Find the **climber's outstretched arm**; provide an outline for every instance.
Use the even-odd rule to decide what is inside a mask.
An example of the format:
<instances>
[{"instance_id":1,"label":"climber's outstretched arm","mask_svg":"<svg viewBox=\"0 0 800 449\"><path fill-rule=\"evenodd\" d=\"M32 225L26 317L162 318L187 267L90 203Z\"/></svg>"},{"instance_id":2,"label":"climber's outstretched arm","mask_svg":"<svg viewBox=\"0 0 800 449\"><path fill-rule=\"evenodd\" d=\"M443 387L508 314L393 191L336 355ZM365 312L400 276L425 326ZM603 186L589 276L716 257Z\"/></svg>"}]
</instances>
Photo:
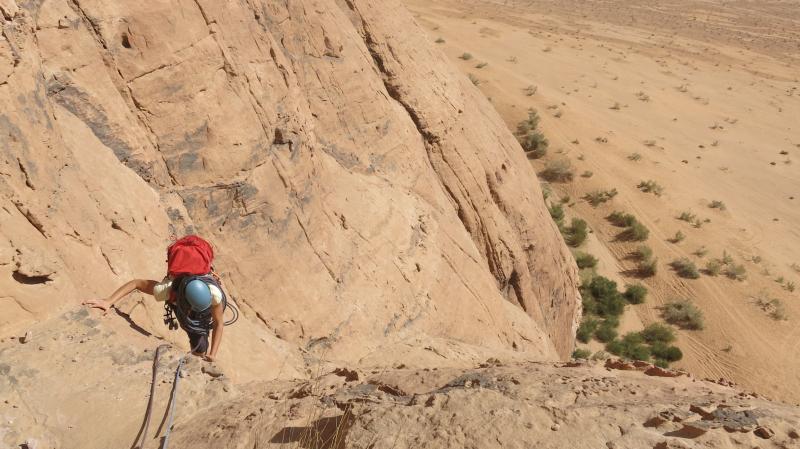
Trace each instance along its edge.
<instances>
[{"instance_id":1,"label":"climber's outstretched arm","mask_svg":"<svg viewBox=\"0 0 800 449\"><path fill-rule=\"evenodd\" d=\"M159 282L154 280L138 279L134 279L121 286L106 299L94 299L83 301L82 304L103 310L104 314L119 300L128 294L135 290L139 290L140 292L152 295L154 286Z\"/></svg>"}]
</instances>

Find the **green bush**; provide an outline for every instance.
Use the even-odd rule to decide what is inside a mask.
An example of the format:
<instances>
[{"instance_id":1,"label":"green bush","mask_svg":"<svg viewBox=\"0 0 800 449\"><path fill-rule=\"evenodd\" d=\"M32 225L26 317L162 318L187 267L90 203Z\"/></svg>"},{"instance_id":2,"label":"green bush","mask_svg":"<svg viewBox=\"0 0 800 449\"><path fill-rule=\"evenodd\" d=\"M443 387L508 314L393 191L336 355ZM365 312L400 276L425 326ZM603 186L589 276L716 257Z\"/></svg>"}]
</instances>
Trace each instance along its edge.
<instances>
[{"instance_id":1,"label":"green bush","mask_svg":"<svg viewBox=\"0 0 800 449\"><path fill-rule=\"evenodd\" d=\"M576 262L579 269L592 268L596 266L598 262L597 258L590 254L582 252L577 252L575 255Z\"/></svg>"},{"instance_id":2,"label":"green bush","mask_svg":"<svg viewBox=\"0 0 800 449\"><path fill-rule=\"evenodd\" d=\"M726 266L725 271L725 275L731 279L738 280L742 280L746 279L746 268L741 264L737 264L731 263Z\"/></svg>"},{"instance_id":3,"label":"green bush","mask_svg":"<svg viewBox=\"0 0 800 449\"><path fill-rule=\"evenodd\" d=\"M667 344L675 340L675 336L673 331L670 327L660 323L653 323L646 327L641 333L643 338L647 343L652 344L660 343Z\"/></svg>"},{"instance_id":4,"label":"green bush","mask_svg":"<svg viewBox=\"0 0 800 449\"><path fill-rule=\"evenodd\" d=\"M597 340L601 342L607 343L617 338L618 333L614 326L609 321L605 321L600 324L596 330L594 335Z\"/></svg>"},{"instance_id":5,"label":"green bush","mask_svg":"<svg viewBox=\"0 0 800 449\"><path fill-rule=\"evenodd\" d=\"M658 264L658 258L651 258L653 259L642 260L638 262L637 269L637 273L641 276L646 277L650 277L654 276L657 272Z\"/></svg>"},{"instance_id":6,"label":"green bush","mask_svg":"<svg viewBox=\"0 0 800 449\"><path fill-rule=\"evenodd\" d=\"M636 221L628 227L621 233L617 236L620 240L631 241L645 241L649 236L649 230L642 224Z\"/></svg>"},{"instance_id":7,"label":"green bush","mask_svg":"<svg viewBox=\"0 0 800 449\"><path fill-rule=\"evenodd\" d=\"M616 283L602 276L596 276L590 281L581 285L580 289L584 302L584 311L588 304L592 308L589 313L605 317L612 316L618 316L623 313L625 305L625 301L617 289Z\"/></svg>"},{"instance_id":8,"label":"green bush","mask_svg":"<svg viewBox=\"0 0 800 449\"><path fill-rule=\"evenodd\" d=\"M644 261L649 260L653 257L653 252L651 248L645 245L640 245L632 254L635 259L639 261Z\"/></svg>"},{"instance_id":9,"label":"green bush","mask_svg":"<svg viewBox=\"0 0 800 449\"><path fill-rule=\"evenodd\" d=\"M705 271L708 275L712 276L716 276L720 274L722 267L722 265L720 261L716 259L712 259L706 264Z\"/></svg>"},{"instance_id":10,"label":"green bush","mask_svg":"<svg viewBox=\"0 0 800 449\"><path fill-rule=\"evenodd\" d=\"M630 359L646 361L649 360L651 353L650 348L643 344L643 339L641 335L637 333L628 333L621 339L614 340L606 344L606 350L616 355Z\"/></svg>"},{"instance_id":11,"label":"green bush","mask_svg":"<svg viewBox=\"0 0 800 449\"><path fill-rule=\"evenodd\" d=\"M588 227L586 221L578 218L573 218L569 227L564 230L564 237L567 244L572 247L578 247L585 241L588 235Z\"/></svg>"},{"instance_id":12,"label":"green bush","mask_svg":"<svg viewBox=\"0 0 800 449\"><path fill-rule=\"evenodd\" d=\"M713 200L708 207L718 209L722 211L726 211L726 205L721 201L717 200Z\"/></svg>"},{"instance_id":13,"label":"green bush","mask_svg":"<svg viewBox=\"0 0 800 449\"><path fill-rule=\"evenodd\" d=\"M673 261L670 265L676 272L680 277L692 279L696 279L700 277L698 270L693 262L687 258L681 258Z\"/></svg>"},{"instance_id":14,"label":"green bush","mask_svg":"<svg viewBox=\"0 0 800 449\"><path fill-rule=\"evenodd\" d=\"M576 339L583 343L588 343L591 339L600 322L595 318L589 317L583 319L576 333Z\"/></svg>"},{"instance_id":15,"label":"green bush","mask_svg":"<svg viewBox=\"0 0 800 449\"><path fill-rule=\"evenodd\" d=\"M616 226L623 227L631 226L638 221L632 214L628 214L620 211L615 211L610 214L607 218L610 222Z\"/></svg>"},{"instance_id":16,"label":"green bush","mask_svg":"<svg viewBox=\"0 0 800 449\"><path fill-rule=\"evenodd\" d=\"M571 182L574 178L574 171L569 160L565 158L549 160L546 164L544 169L540 174L541 177L546 180L552 182Z\"/></svg>"},{"instance_id":17,"label":"green bush","mask_svg":"<svg viewBox=\"0 0 800 449\"><path fill-rule=\"evenodd\" d=\"M651 351L652 355L658 359L670 362L681 360L683 356L682 352L679 347L673 346L668 346L663 343L657 343L651 346Z\"/></svg>"},{"instance_id":18,"label":"green bush","mask_svg":"<svg viewBox=\"0 0 800 449\"><path fill-rule=\"evenodd\" d=\"M647 293L647 288L643 285L639 283L627 285L624 294L625 299L631 304L640 304L644 303Z\"/></svg>"},{"instance_id":19,"label":"green bush","mask_svg":"<svg viewBox=\"0 0 800 449\"><path fill-rule=\"evenodd\" d=\"M680 300L667 303L663 306L662 311L664 319L669 323L676 325L682 328L695 330L703 328L703 316L701 311L688 300Z\"/></svg>"},{"instance_id":20,"label":"green bush","mask_svg":"<svg viewBox=\"0 0 800 449\"><path fill-rule=\"evenodd\" d=\"M640 190L646 193L653 193L658 196L661 196L663 192L663 187L656 182L652 180L645 181L641 181L637 186Z\"/></svg>"},{"instance_id":21,"label":"green bush","mask_svg":"<svg viewBox=\"0 0 800 449\"><path fill-rule=\"evenodd\" d=\"M546 155L549 143L547 139L538 129L540 119L536 110L530 109L528 113L528 118L519 123L517 127L516 135L519 142L529 159L538 159Z\"/></svg>"},{"instance_id":22,"label":"green bush","mask_svg":"<svg viewBox=\"0 0 800 449\"><path fill-rule=\"evenodd\" d=\"M670 242L676 244L684 240L686 236L679 229L673 237L669 239Z\"/></svg>"},{"instance_id":23,"label":"green bush","mask_svg":"<svg viewBox=\"0 0 800 449\"><path fill-rule=\"evenodd\" d=\"M562 204L554 204L549 207L549 212L553 220L558 226L560 229L563 225L563 220L565 216L564 210Z\"/></svg>"},{"instance_id":24,"label":"green bush","mask_svg":"<svg viewBox=\"0 0 800 449\"><path fill-rule=\"evenodd\" d=\"M645 361L649 361L651 354L650 348L645 345L636 345L631 347L627 350L626 357L636 360Z\"/></svg>"},{"instance_id":25,"label":"green bush","mask_svg":"<svg viewBox=\"0 0 800 449\"><path fill-rule=\"evenodd\" d=\"M608 190L596 190L585 194L583 198L591 205L595 207L610 200L615 197L618 193L615 188Z\"/></svg>"},{"instance_id":26,"label":"green bush","mask_svg":"<svg viewBox=\"0 0 800 449\"><path fill-rule=\"evenodd\" d=\"M591 356L591 352L589 350L578 348L573 351L572 356L573 359L587 359Z\"/></svg>"},{"instance_id":27,"label":"green bush","mask_svg":"<svg viewBox=\"0 0 800 449\"><path fill-rule=\"evenodd\" d=\"M665 360L661 359L657 359L654 361L654 365L658 367L664 368L668 368L670 363Z\"/></svg>"}]
</instances>

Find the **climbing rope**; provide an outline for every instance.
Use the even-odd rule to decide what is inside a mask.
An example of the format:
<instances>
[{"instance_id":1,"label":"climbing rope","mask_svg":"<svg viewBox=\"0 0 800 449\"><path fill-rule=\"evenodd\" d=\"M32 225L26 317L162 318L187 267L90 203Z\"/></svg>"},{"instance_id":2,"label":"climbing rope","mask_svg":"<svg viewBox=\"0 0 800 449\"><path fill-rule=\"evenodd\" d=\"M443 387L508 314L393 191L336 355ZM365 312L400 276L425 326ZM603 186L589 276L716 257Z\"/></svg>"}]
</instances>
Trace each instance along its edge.
<instances>
[{"instance_id":1,"label":"climbing rope","mask_svg":"<svg viewBox=\"0 0 800 449\"><path fill-rule=\"evenodd\" d=\"M163 439L161 449L167 449L169 438L172 428L174 416L174 411L177 397L179 380L180 378L180 372L185 359L188 353L182 356L179 360L175 375L173 384L171 401L169 407L169 411L166 428Z\"/></svg>"},{"instance_id":2,"label":"climbing rope","mask_svg":"<svg viewBox=\"0 0 800 449\"><path fill-rule=\"evenodd\" d=\"M141 439L137 439L134 444L134 448L139 449L143 449L148 431L152 412L158 366L162 350L163 350L170 346L164 343L156 348L153 362L150 392L142 431L140 435Z\"/></svg>"},{"instance_id":3,"label":"climbing rope","mask_svg":"<svg viewBox=\"0 0 800 449\"><path fill-rule=\"evenodd\" d=\"M136 440L133 447L136 449L144 449L152 411L153 401L154 401L157 372L161 354L163 350L169 347L166 343L157 347L154 357L152 374L150 391L141 438ZM178 387L181 369L187 356L195 351L199 348L199 344L189 352L183 354L179 360L175 373L170 402L168 406L168 411L167 424L166 428L160 449L167 449L174 418L174 412L177 399Z\"/></svg>"}]
</instances>

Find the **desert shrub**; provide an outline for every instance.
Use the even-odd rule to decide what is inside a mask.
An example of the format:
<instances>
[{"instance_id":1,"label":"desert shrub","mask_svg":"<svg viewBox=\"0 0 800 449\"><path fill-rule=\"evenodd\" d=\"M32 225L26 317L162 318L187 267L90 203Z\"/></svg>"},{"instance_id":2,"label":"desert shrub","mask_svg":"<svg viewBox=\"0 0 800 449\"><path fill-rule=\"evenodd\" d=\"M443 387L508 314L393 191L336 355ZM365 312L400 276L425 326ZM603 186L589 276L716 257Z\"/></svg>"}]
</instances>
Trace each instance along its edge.
<instances>
[{"instance_id":1,"label":"desert shrub","mask_svg":"<svg viewBox=\"0 0 800 449\"><path fill-rule=\"evenodd\" d=\"M733 257L725 251L724 250L722 256L720 260L723 265L726 265L734 263Z\"/></svg>"},{"instance_id":2,"label":"desert shrub","mask_svg":"<svg viewBox=\"0 0 800 449\"><path fill-rule=\"evenodd\" d=\"M577 265L579 269L592 268L596 266L598 262L597 258L590 254L582 252L575 253L575 258Z\"/></svg>"},{"instance_id":3,"label":"desert shrub","mask_svg":"<svg viewBox=\"0 0 800 449\"><path fill-rule=\"evenodd\" d=\"M560 202L564 204L569 203L571 199L570 195L566 195L560 199Z\"/></svg>"},{"instance_id":4,"label":"desert shrub","mask_svg":"<svg viewBox=\"0 0 800 449\"><path fill-rule=\"evenodd\" d=\"M614 340L606 344L605 349L610 353L621 357L624 351L624 348L620 340Z\"/></svg>"},{"instance_id":5,"label":"desert shrub","mask_svg":"<svg viewBox=\"0 0 800 449\"><path fill-rule=\"evenodd\" d=\"M658 343L651 346L651 353L656 359L663 360L667 362L672 362L681 360L683 356L682 352L679 347L673 346L669 346L663 343Z\"/></svg>"},{"instance_id":6,"label":"desert shrub","mask_svg":"<svg viewBox=\"0 0 800 449\"><path fill-rule=\"evenodd\" d=\"M696 215L690 212L686 211L684 211L679 215L678 219L685 221L690 223L695 221L696 219Z\"/></svg>"},{"instance_id":7,"label":"desert shrub","mask_svg":"<svg viewBox=\"0 0 800 449\"><path fill-rule=\"evenodd\" d=\"M632 255L635 259L639 261L650 260L653 255L653 251L649 246L645 245L640 245L637 249L633 251Z\"/></svg>"},{"instance_id":8,"label":"desert shrub","mask_svg":"<svg viewBox=\"0 0 800 449\"><path fill-rule=\"evenodd\" d=\"M564 210L562 204L554 204L548 207L550 215L553 220L558 226L560 229L563 225L563 221L565 216Z\"/></svg>"},{"instance_id":9,"label":"desert shrub","mask_svg":"<svg viewBox=\"0 0 800 449\"><path fill-rule=\"evenodd\" d=\"M630 284L626 286L626 289L623 295L629 304L640 304L644 303L647 293L647 288L643 285L639 283L634 284Z\"/></svg>"},{"instance_id":10,"label":"desert shrub","mask_svg":"<svg viewBox=\"0 0 800 449\"><path fill-rule=\"evenodd\" d=\"M481 62L475 66L476 67L474 68L481 69L487 66L489 64L486 62Z\"/></svg>"},{"instance_id":11,"label":"desert shrub","mask_svg":"<svg viewBox=\"0 0 800 449\"><path fill-rule=\"evenodd\" d=\"M437 38L435 42L439 44L445 43L445 41L442 37L438 37L440 38Z\"/></svg>"},{"instance_id":12,"label":"desert shrub","mask_svg":"<svg viewBox=\"0 0 800 449\"><path fill-rule=\"evenodd\" d=\"M479 78L473 74L469 72L468 77L470 81L471 81L473 85L477 86L480 85L481 82Z\"/></svg>"},{"instance_id":13,"label":"desert shrub","mask_svg":"<svg viewBox=\"0 0 800 449\"><path fill-rule=\"evenodd\" d=\"M574 359L588 359L592 355L591 351L584 349L580 348L573 350L572 357Z\"/></svg>"},{"instance_id":14,"label":"desert shrub","mask_svg":"<svg viewBox=\"0 0 800 449\"><path fill-rule=\"evenodd\" d=\"M652 180L645 181L641 181L637 186L640 190L646 193L653 193L658 196L661 196L663 192L663 187L656 182Z\"/></svg>"},{"instance_id":15,"label":"desert shrub","mask_svg":"<svg viewBox=\"0 0 800 449\"><path fill-rule=\"evenodd\" d=\"M709 205L710 208L718 209L722 211L726 210L726 205L721 201L717 200L713 200Z\"/></svg>"},{"instance_id":16,"label":"desert shrub","mask_svg":"<svg viewBox=\"0 0 800 449\"><path fill-rule=\"evenodd\" d=\"M788 319L784 304L780 299L774 298L770 298L765 292L761 292L756 298L756 304L774 320L779 321Z\"/></svg>"},{"instance_id":17,"label":"desert shrub","mask_svg":"<svg viewBox=\"0 0 800 449\"><path fill-rule=\"evenodd\" d=\"M585 317L579 326L578 330L576 332L576 339L584 343L588 343L591 339L600 322L596 318L590 317Z\"/></svg>"},{"instance_id":18,"label":"desert shrub","mask_svg":"<svg viewBox=\"0 0 800 449\"><path fill-rule=\"evenodd\" d=\"M546 163L545 168L540 174L541 177L550 182L568 182L573 180L574 176L574 171L569 160L565 158L560 158L551 160Z\"/></svg>"},{"instance_id":19,"label":"desert shrub","mask_svg":"<svg viewBox=\"0 0 800 449\"><path fill-rule=\"evenodd\" d=\"M696 279L700 277L700 275L697 268L693 262L687 258L681 258L673 261L670 265L676 272L680 277L692 279Z\"/></svg>"},{"instance_id":20,"label":"desert shrub","mask_svg":"<svg viewBox=\"0 0 800 449\"><path fill-rule=\"evenodd\" d=\"M594 335L597 340L601 342L606 343L610 342L617 338L618 333L614 326L607 321L605 321L600 324L596 330Z\"/></svg>"},{"instance_id":21,"label":"desert shrub","mask_svg":"<svg viewBox=\"0 0 800 449\"><path fill-rule=\"evenodd\" d=\"M705 246L701 246L701 247L694 251L693 254L694 255L701 258L706 256L708 252L708 251Z\"/></svg>"},{"instance_id":22,"label":"desert shrub","mask_svg":"<svg viewBox=\"0 0 800 449\"><path fill-rule=\"evenodd\" d=\"M642 155L640 153L636 152L632 153L627 157L627 158L632 161L638 161L642 159Z\"/></svg>"},{"instance_id":23,"label":"desert shrub","mask_svg":"<svg viewBox=\"0 0 800 449\"><path fill-rule=\"evenodd\" d=\"M588 312L590 313L604 317L617 316L623 313L625 305L625 301L617 289L617 283L602 276L596 276L587 283L582 284L579 288L584 299L584 311L587 306L587 298L594 301L591 305L594 308Z\"/></svg>"},{"instance_id":24,"label":"desert shrub","mask_svg":"<svg viewBox=\"0 0 800 449\"><path fill-rule=\"evenodd\" d=\"M530 109L528 113L528 118L519 123L517 127L516 134L518 141L526 153L529 159L538 159L546 155L549 143L546 138L538 129L540 119L537 111Z\"/></svg>"},{"instance_id":25,"label":"desert shrub","mask_svg":"<svg viewBox=\"0 0 800 449\"><path fill-rule=\"evenodd\" d=\"M531 96L535 95L538 89L538 87L533 85L528 85L524 90L525 95L527 96Z\"/></svg>"},{"instance_id":26,"label":"desert shrub","mask_svg":"<svg viewBox=\"0 0 800 449\"><path fill-rule=\"evenodd\" d=\"M518 140L525 151L526 155L529 159L540 159L546 155L549 144L549 142L545 136L539 131L534 131L526 135L518 137Z\"/></svg>"},{"instance_id":27,"label":"desert shrub","mask_svg":"<svg viewBox=\"0 0 800 449\"><path fill-rule=\"evenodd\" d=\"M637 268L637 272L640 276L645 277L652 277L657 273L658 261L656 257L651 259L643 260L638 263Z\"/></svg>"},{"instance_id":28,"label":"desert shrub","mask_svg":"<svg viewBox=\"0 0 800 449\"><path fill-rule=\"evenodd\" d=\"M711 259L706 265L705 270L706 274L711 276L715 276L719 275L722 269L722 265L720 261L716 259Z\"/></svg>"},{"instance_id":29,"label":"desert shrub","mask_svg":"<svg viewBox=\"0 0 800 449\"><path fill-rule=\"evenodd\" d=\"M646 240L649 236L649 231L646 226L637 221L636 221L628 227L621 233L617 236L620 240L631 241L642 241Z\"/></svg>"},{"instance_id":30,"label":"desert shrub","mask_svg":"<svg viewBox=\"0 0 800 449\"><path fill-rule=\"evenodd\" d=\"M673 331L670 327L660 323L653 323L646 327L641 333L642 336L645 341L650 344L662 343L667 344L675 340L675 336Z\"/></svg>"},{"instance_id":31,"label":"desert shrub","mask_svg":"<svg viewBox=\"0 0 800 449\"><path fill-rule=\"evenodd\" d=\"M671 301L664 305L662 309L663 317L667 322L678 326L682 328L695 330L703 328L703 316L701 311L693 304L687 300Z\"/></svg>"},{"instance_id":32,"label":"desert shrub","mask_svg":"<svg viewBox=\"0 0 800 449\"><path fill-rule=\"evenodd\" d=\"M593 176L593 172L587 170L582 173L581 176L585 178L589 178Z\"/></svg>"},{"instance_id":33,"label":"desert shrub","mask_svg":"<svg viewBox=\"0 0 800 449\"><path fill-rule=\"evenodd\" d=\"M668 239L671 243L675 243L676 244L684 240L686 236L680 230L676 232L676 233L672 238Z\"/></svg>"},{"instance_id":34,"label":"desert shrub","mask_svg":"<svg viewBox=\"0 0 800 449\"><path fill-rule=\"evenodd\" d=\"M647 361L651 358L651 352L650 348L645 345L635 345L626 350L626 357L634 360Z\"/></svg>"},{"instance_id":35,"label":"desert shrub","mask_svg":"<svg viewBox=\"0 0 800 449\"><path fill-rule=\"evenodd\" d=\"M516 133L520 135L525 134L533 130L537 130L540 120L540 118L537 111L534 109L528 109L528 117L517 125Z\"/></svg>"},{"instance_id":36,"label":"desert shrub","mask_svg":"<svg viewBox=\"0 0 800 449\"><path fill-rule=\"evenodd\" d=\"M628 214L620 211L615 211L610 214L607 218L610 222L616 226L623 227L630 226L638 221L632 214Z\"/></svg>"},{"instance_id":37,"label":"desert shrub","mask_svg":"<svg viewBox=\"0 0 800 449\"><path fill-rule=\"evenodd\" d=\"M621 339L616 339L606 344L606 350L616 355L630 359L646 361L651 357L650 348L643 344L643 339L641 335L637 333L628 333Z\"/></svg>"},{"instance_id":38,"label":"desert shrub","mask_svg":"<svg viewBox=\"0 0 800 449\"><path fill-rule=\"evenodd\" d=\"M565 229L563 233L566 243L572 247L578 247L585 241L588 235L588 227L586 221L578 218L573 218L569 227Z\"/></svg>"},{"instance_id":39,"label":"desert shrub","mask_svg":"<svg viewBox=\"0 0 800 449\"><path fill-rule=\"evenodd\" d=\"M468 61L466 60L471 60L473 56L469 53L465 52L459 57L463 60Z\"/></svg>"},{"instance_id":40,"label":"desert shrub","mask_svg":"<svg viewBox=\"0 0 800 449\"><path fill-rule=\"evenodd\" d=\"M792 292L794 292L796 288L796 287L795 283L790 281L789 283L788 281L784 287L787 291Z\"/></svg>"},{"instance_id":41,"label":"desert shrub","mask_svg":"<svg viewBox=\"0 0 800 449\"><path fill-rule=\"evenodd\" d=\"M615 197L618 193L616 189L612 189L608 190L596 190L585 194L583 198L591 205L595 207L610 200Z\"/></svg>"},{"instance_id":42,"label":"desert shrub","mask_svg":"<svg viewBox=\"0 0 800 449\"><path fill-rule=\"evenodd\" d=\"M738 280L740 281L746 279L746 269L744 265L740 264L730 263L725 266L725 275L731 279Z\"/></svg>"}]
</instances>

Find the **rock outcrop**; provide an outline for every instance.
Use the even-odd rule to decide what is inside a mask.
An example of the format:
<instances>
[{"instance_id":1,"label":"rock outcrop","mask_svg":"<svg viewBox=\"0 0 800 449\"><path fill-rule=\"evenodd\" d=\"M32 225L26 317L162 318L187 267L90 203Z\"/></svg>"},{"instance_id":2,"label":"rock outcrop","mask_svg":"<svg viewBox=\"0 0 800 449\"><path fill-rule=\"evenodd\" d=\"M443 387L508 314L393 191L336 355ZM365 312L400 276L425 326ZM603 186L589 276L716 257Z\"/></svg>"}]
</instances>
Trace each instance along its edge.
<instances>
[{"instance_id":1,"label":"rock outcrop","mask_svg":"<svg viewBox=\"0 0 800 449\"><path fill-rule=\"evenodd\" d=\"M0 261L4 336L63 310L81 298L108 294L115 284L132 277L160 278L164 272L163 253L171 235L197 232L215 242L227 288L245 310L246 319L289 342L347 361L388 355L426 339L443 338L479 347L522 352L535 359L560 359L570 354L578 314L575 266L543 204L535 176L513 138L486 99L431 46L410 15L395 1L262 1L152 0L136 2L57 0L34 1L4 0L0 6L3 15L0 131L2 135ZM133 319L160 336L157 307L145 300Z\"/></svg>"}]
</instances>

